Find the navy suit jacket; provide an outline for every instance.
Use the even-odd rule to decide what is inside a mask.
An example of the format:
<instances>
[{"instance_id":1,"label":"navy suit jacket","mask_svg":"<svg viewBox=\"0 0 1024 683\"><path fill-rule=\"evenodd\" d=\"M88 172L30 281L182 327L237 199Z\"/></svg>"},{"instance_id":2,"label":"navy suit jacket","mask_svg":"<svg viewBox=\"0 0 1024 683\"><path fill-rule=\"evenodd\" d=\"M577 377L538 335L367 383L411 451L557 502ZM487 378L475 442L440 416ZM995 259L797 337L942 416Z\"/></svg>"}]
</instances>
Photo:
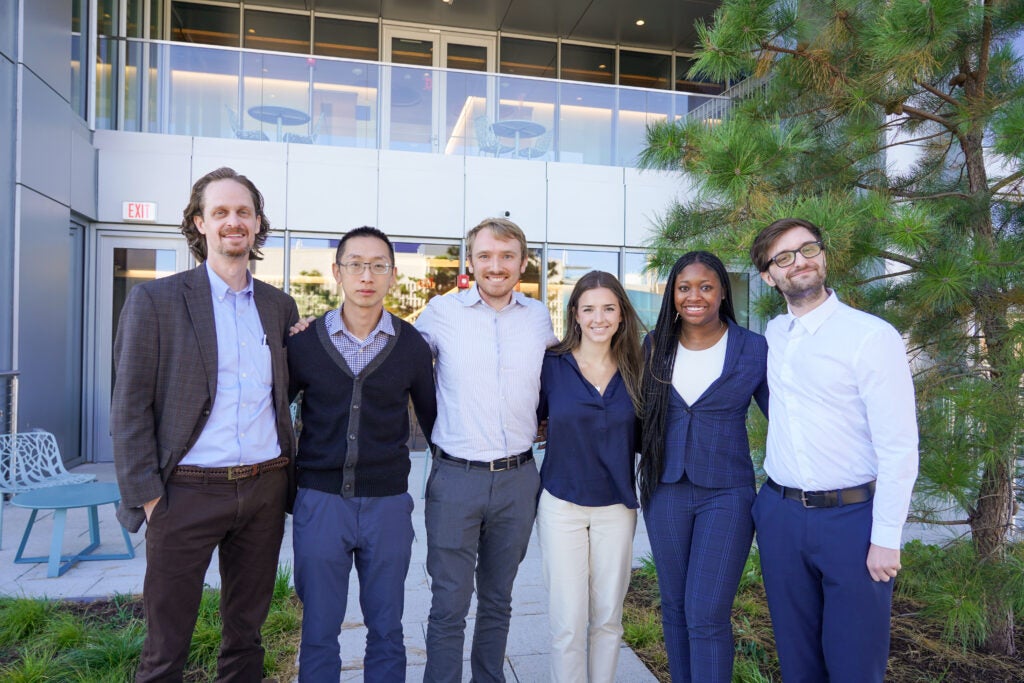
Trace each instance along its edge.
<instances>
[{"instance_id":1,"label":"navy suit jacket","mask_svg":"<svg viewBox=\"0 0 1024 683\"><path fill-rule=\"evenodd\" d=\"M692 405L687 405L674 388L670 390L670 405L666 423L665 468L660 481L666 483L678 482L684 475L696 485L709 488L726 488L755 484L746 426L746 416L752 397L767 417L769 392L766 376L767 342L763 336L730 322L723 372Z\"/></svg>"}]
</instances>

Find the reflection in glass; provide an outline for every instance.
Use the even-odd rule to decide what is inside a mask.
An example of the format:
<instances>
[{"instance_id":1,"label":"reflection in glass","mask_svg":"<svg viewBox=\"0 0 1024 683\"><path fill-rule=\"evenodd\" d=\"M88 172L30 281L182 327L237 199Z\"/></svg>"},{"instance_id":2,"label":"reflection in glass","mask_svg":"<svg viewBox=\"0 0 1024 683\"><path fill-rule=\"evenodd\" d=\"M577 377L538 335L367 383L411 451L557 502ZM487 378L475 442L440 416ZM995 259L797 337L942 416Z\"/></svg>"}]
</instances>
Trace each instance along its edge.
<instances>
[{"instance_id":1,"label":"reflection in glass","mask_svg":"<svg viewBox=\"0 0 1024 683\"><path fill-rule=\"evenodd\" d=\"M568 249L549 247L548 252L549 266L547 292L548 305L556 336L560 339L564 336L566 321L565 316L570 295L575 284L583 275L594 270L602 270L618 277L619 267L619 251L605 251Z\"/></svg>"},{"instance_id":2,"label":"reflection in glass","mask_svg":"<svg viewBox=\"0 0 1024 683\"><path fill-rule=\"evenodd\" d=\"M559 85L561 105L559 109L559 116L558 161L580 163L608 165L613 164L613 114L615 106L616 90L561 81Z\"/></svg>"},{"instance_id":3,"label":"reflection in glass","mask_svg":"<svg viewBox=\"0 0 1024 683\"><path fill-rule=\"evenodd\" d=\"M512 74L526 76L549 78L556 78L557 52L557 43L553 42L506 37L502 37L500 43L500 55L499 72L505 74Z\"/></svg>"},{"instance_id":4,"label":"reflection in glass","mask_svg":"<svg viewBox=\"0 0 1024 683\"><path fill-rule=\"evenodd\" d=\"M406 64L430 67L433 63L434 41L395 37L392 41L391 48L391 62L398 64Z\"/></svg>"},{"instance_id":5,"label":"reflection in glass","mask_svg":"<svg viewBox=\"0 0 1024 683\"><path fill-rule=\"evenodd\" d=\"M341 291L334 279L332 269L339 240L327 238L291 237L290 242L289 267L289 293L295 300L301 316L318 316L333 308L337 308L341 302ZM265 263L270 260L268 248L264 248ZM278 282L267 280L276 286L281 286ZM283 267L280 278L283 283Z\"/></svg>"},{"instance_id":6,"label":"reflection in glass","mask_svg":"<svg viewBox=\"0 0 1024 683\"><path fill-rule=\"evenodd\" d=\"M378 57L378 24L374 22L366 22L336 19L323 17L315 17L314 54L334 57L376 61Z\"/></svg>"},{"instance_id":7,"label":"reflection in glass","mask_svg":"<svg viewBox=\"0 0 1024 683\"><path fill-rule=\"evenodd\" d=\"M122 309L129 293L133 287L139 284L174 274L176 270L176 253L174 249L127 248L118 247L113 249L113 274L111 310L111 349L116 336L118 323Z\"/></svg>"},{"instance_id":8,"label":"reflection in glass","mask_svg":"<svg viewBox=\"0 0 1024 683\"><path fill-rule=\"evenodd\" d=\"M305 54L310 53L310 23L308 15L292 14L245 10L245 23L244 47L256 49Z\"/></svg>"},{"instance_id":9,"label":"reflection in glass","mask_svg":"<svg viewBox=\"0 0 1024 683\"><path fill-rule=\"evenodd\" d=\"M483 46L448 43L446 48L447 58L446 68L482 72L487 72L487 48Z\"/></svg>"},{"instance_id":10,"label":"reflection in glass","mask_svg":"<svg viewBox=\"0 0 1024 683\"><path fill-rule=\"evenodd\" d=\"M456 283L460 261L460 247L456 244L435 244L412 242L394 242L396 267L396 283L385 300L385 307L394 314L410 322L414 321L433 297L457 292Z\"/></svg>"},{"instance_id":11,"label":"reflection in glass","mask_svg":"<svg viewBox=\"0 0 1024 683\"><path fill-rule=\"evenodd\" d=\"M644 252L626 252L624 259L623 275L621 281L641 321L648 330L652 330L656 323L662 301L662 294L664 290L664 285L658 273L646 270L651 258Z\"/></svg>"}]
</instances>

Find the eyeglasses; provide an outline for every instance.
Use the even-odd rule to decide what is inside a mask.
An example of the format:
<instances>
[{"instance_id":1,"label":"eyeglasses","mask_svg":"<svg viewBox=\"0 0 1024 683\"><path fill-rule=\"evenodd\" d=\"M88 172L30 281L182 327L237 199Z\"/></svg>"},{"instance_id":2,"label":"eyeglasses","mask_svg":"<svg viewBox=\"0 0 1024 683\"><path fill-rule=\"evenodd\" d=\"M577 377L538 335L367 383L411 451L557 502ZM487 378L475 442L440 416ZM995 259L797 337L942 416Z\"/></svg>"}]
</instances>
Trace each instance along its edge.
<instances>
[{"instance_id":1,"label":"eyeglasses","mask_svg":"<svg viewBox=\"0 0 1024 683\"><path fill-rule=\"evenodd\" d=\"M773 257L768 260L768 265L774 264L783 269L790 267L796 262L796 254L799 253L807 259L811 259L819 255L823 250L823 243L820 241L811 241L805 243L795 250L788 250L779 252Z\"/></svg>"},{"instance_id":2,"label":"eyeglasses","mask_svg":"<svg viewBox=\"0 0 1024 683\"><path fill-rule=\"evenodd\" d=\"M362 275L368 267L372 275L387 275L393 268L392 264L385 262L359 262L354 261L343 263L337 263L337 265L350 275Z\"/></svg>"}]
</instances>

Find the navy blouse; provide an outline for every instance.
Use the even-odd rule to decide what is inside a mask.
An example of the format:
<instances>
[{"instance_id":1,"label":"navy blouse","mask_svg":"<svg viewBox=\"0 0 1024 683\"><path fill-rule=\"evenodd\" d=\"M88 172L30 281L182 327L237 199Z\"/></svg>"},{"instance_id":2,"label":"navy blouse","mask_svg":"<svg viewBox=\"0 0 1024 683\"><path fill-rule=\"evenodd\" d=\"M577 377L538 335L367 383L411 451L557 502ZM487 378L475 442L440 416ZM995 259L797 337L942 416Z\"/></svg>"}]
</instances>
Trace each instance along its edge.
<instances>
[{"instance_id":1,"label":"navy blouse","mask_svg":"<svg viewBox=\"0 0 1024 683\"><path fill-rule=\"evenodd\" d=\"M548 352L543 360L538 418L548 420L546 452L541 469L542 485L551 495L574 504L593 507L622 504L629 508L639 507L635 492L635 455L637 448L637 424L633 404L625 384L617 371L602 396L584 377L571 353L558 355Z\"/></svg>"}]
</instances>

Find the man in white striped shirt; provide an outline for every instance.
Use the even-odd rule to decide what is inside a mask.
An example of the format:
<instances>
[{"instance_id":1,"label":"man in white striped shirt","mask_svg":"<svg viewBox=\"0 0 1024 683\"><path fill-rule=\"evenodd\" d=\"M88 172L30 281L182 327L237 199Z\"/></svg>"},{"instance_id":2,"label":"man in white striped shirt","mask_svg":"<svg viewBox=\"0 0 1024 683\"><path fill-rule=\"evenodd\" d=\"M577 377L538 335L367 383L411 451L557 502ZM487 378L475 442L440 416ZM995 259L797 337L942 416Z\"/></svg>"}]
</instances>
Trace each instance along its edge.
<instances>
[{"instance_id":1,"label":"man in white striped shirt","mask_svg":"<svg viewBox=\"0 0 1024 683\"><path fill-rule=\"evenodd\" d=\"M472 680L479 682L504 681L503 666L511 609L511 588L531 535L540 480L531 451L536 432L541 363L546 348L556 342L546 306L514 290L527 264L526 236L511 220L485 219L467 234L469 269L477 281L468 291L432 299L415 324L435 354L438 412L432 435L436 453L426 491L427 568L432 580L432 604L428 622L425 682L461 682L465 623L475 582L478 600L471 656Z\"/></svg>"},{"instance_id":2,"label":"man in white striped shirt","mask_svg":"<svg viewBox=\"0 0 1024 683\"><path fill-rule=\"evenodd\" d=\"M786 217L763 229L751 246L751 258L766 283L777 288L786 299L789 312L772 320L765 331L768 343L769 427L764 468L768 477L752 508L783 681L882 682L888 661L892 582L900 569L900 542L918 466L918 437L913 384L901 335L886 321L845 305L825 286L826 260L820 229L809 221Z\"/></svg>"}]
</instances>

